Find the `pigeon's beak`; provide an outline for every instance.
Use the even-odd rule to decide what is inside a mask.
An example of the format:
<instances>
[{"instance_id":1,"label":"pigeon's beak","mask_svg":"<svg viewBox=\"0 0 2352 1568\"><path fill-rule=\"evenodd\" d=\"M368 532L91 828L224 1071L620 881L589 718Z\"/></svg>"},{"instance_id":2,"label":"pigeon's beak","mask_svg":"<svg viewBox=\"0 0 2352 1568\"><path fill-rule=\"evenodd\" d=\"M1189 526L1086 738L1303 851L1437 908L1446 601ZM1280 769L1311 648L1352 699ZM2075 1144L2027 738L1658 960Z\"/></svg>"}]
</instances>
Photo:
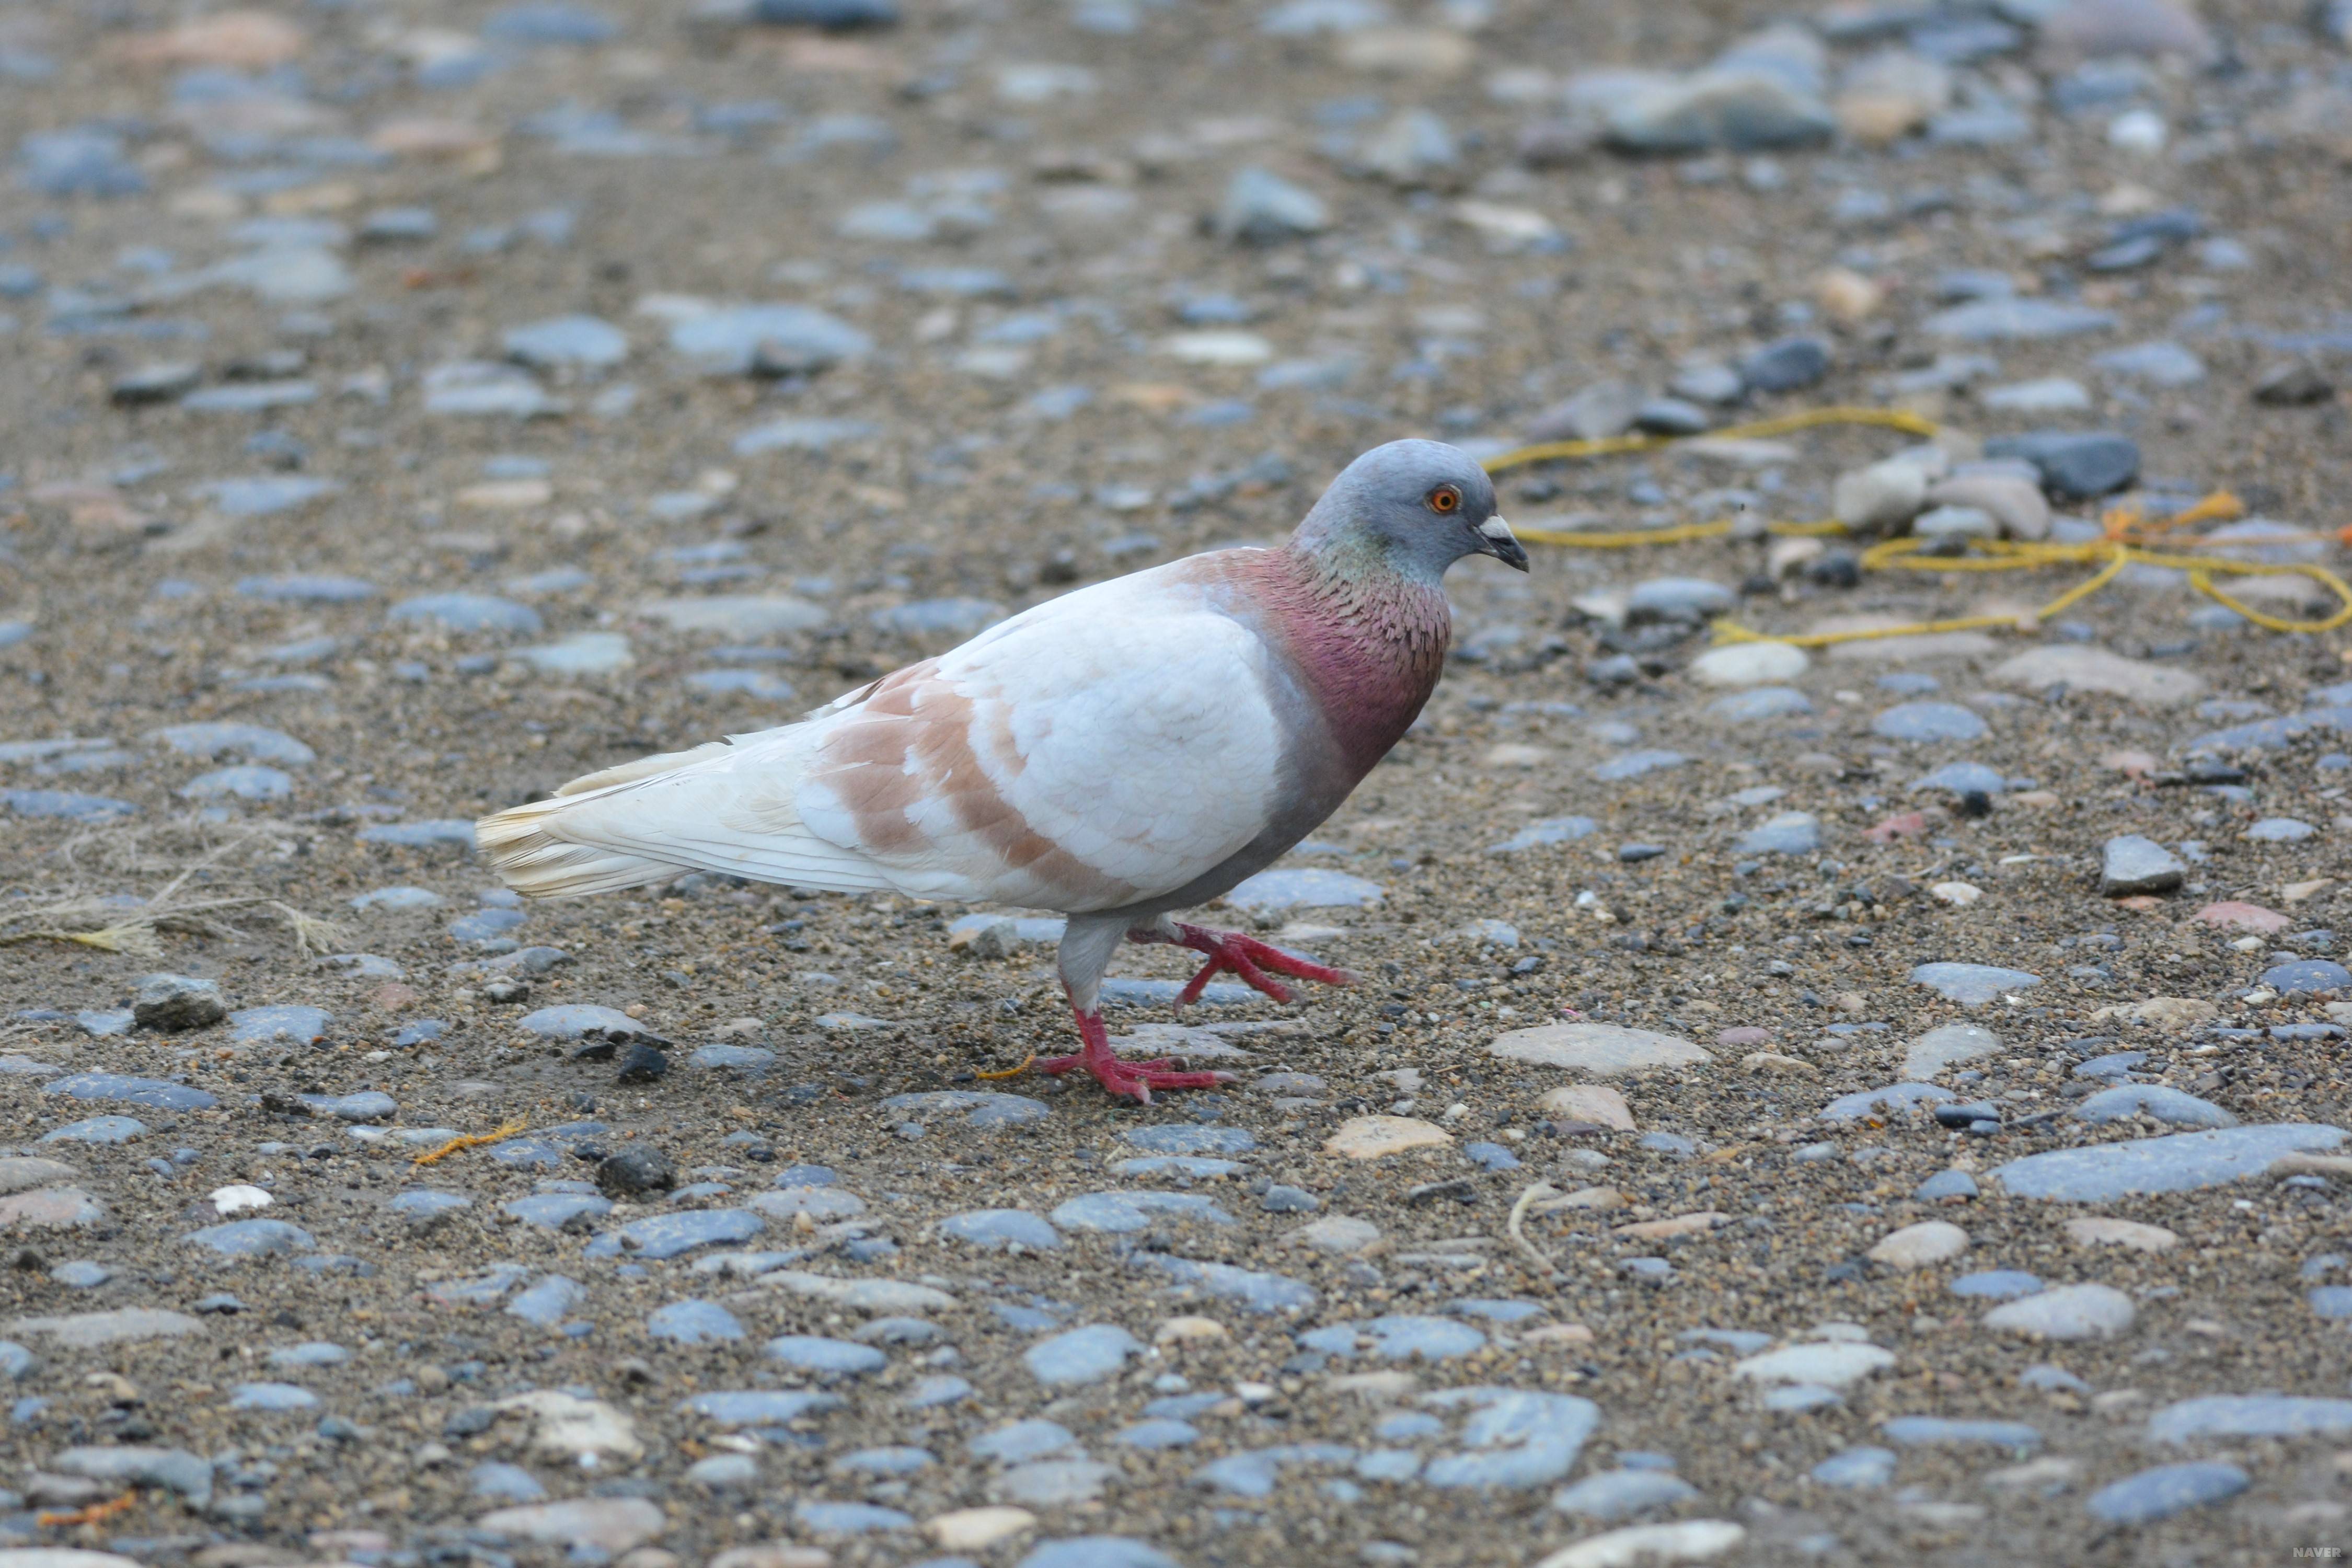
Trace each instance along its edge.
<instances>
[{"instance_id":1,"label":"pigeon's beak","mask_svg":"<svg viewBox=\"0 0 2352 1568\"><path fill-rule=\"evenodd\" d=\"M1529 571L1529 559L1507 521L1501 516L1493 516L1479 526L1480 552L1489 555L1523 573Z\"/></svg>"}]
</instances>

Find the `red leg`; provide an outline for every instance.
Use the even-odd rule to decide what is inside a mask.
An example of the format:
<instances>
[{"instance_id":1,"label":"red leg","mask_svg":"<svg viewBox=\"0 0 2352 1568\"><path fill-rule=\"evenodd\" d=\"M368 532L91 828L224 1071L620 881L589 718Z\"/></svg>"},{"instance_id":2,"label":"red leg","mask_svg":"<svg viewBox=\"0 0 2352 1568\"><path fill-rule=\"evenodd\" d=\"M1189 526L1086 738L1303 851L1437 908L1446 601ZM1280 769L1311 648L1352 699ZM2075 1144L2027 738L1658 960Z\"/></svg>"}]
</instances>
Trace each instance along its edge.
<instances>
[{"instance_id":1,"label":"red leg","mask_svg":"<svg viewBox=\"0 0 2352 1568\"><path fill-rule=\"evenodd\" d=\"M1356 977L1348 972L1315 963L1240 932L1221 931L1179 922L1172 936L1148 930L1130 932L1130 941L1181 945L1206 954L1208 961L1178 995L1177 1009L1197 1000L1212 978L1221 973L1233 973L1244 983L1278 1002L1291 1001L1290 992L1265 972L1338 986L1353 984Z\"/></svg>"},{"instance_id":2,"label":"red leg","mask_svg":"<svg viewBox=\"0 0 2352 1568\"><path fill-rule=\"evenodd\" d=\"M1090 1073L1113 1098L1129 1098L1150 1105L1153 1089L1206 1089L1234 1080L1230 1072L1181 1070L1165 1058L1140 1063L1121 1062L1110 1048L1106 1026L1098 1010L1090 1013L1077 1010L1072 1006L1084 1047L1080 1053L1037 1060L1034 1065L1042 1072L1056 1076L1080 1068Z\"/></svg>"}]
</instances>

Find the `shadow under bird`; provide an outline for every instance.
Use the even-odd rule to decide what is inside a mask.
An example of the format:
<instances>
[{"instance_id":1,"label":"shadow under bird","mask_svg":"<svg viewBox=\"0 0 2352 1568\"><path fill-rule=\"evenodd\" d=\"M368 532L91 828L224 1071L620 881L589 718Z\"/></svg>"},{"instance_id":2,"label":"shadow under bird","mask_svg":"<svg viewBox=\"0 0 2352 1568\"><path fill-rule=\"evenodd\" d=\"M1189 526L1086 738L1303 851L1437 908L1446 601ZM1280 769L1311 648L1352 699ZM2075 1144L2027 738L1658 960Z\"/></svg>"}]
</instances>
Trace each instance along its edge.
<instances>
[{"instance_id":1,"label":"shadow under bird","mask_svg":"<svg viewBox=\"0 0 2352 1568\"><path fill-rule=\"evenodd\" d=\"M1496 510L1491 480L1467 452L1440 443L1405 439L1364 453L1340 474L1281 547L1214 551L1072 592L998 624L950 652L901 668L788 725L614 766L478 822L478 846L512 888L535 898L580 896L657 882L690 868L803 889L1018 905L1066 916L1058 965L1084 1048L1036 1064L1049 1074L1084 1068L1111 1094L1150 1102L1153 1089L1210 1087L1233 1076L1116 1057L1098 1007L1099 982L1122 942L1181 945L1206 955L1178 1006L1226 971L1279 1002L1290 999L1276 975L1339 984L1352 977L1245 935L1172 921L1171 913L1205 904L1275 861L1328 817L1402 736L1435 688L1451 633L1442 575L1460 557L1484 553L1525 572L1526 553Z\"/></svg>"}]
</instances>

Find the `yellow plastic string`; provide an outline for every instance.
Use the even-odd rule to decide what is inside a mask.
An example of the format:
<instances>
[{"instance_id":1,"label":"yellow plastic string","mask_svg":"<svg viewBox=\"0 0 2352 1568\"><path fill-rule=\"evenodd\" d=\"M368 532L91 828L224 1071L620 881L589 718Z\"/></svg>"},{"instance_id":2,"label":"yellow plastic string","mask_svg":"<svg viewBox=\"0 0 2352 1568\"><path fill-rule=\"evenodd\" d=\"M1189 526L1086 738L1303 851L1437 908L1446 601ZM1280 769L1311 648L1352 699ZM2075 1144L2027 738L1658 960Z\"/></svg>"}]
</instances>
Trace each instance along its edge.
<instances>
[{"instance_id":1,"label":"yellow plastic string","mask_svg":"<svg viewBox=\"0 0 2352 1568\"><path fill-rule=\"evenodd\" d=\"M519 1118L508 1121L490 1132L483 1134L464 1134L455 1137L439 1146L415 1158L412 1163L413 1167L435 1163L446 1157L467 1149L499 1143L527 1130L527 1118Z\"/></svg>"},{"instance_id":2,"label":"yellow plastic string","mask_svg":"<svg viewBox=\"0 0 2352 1568\"><path fill-rule=\"evenodd\" d=\"M985 1080L1000 1080L1017 1077L1024 1073L1035 1059L1036 1053L1033 1049L1020 1065L1009 1069L989 1070L975 1070L975 1078Z\"/></svg>"},{"instance_id":3,"label":"yellow plastic string","mask_svg":"<svg viewBox=\"0 0 2352 1568\"><path fill-rule=\"evenodd\" d=\"M2191 588L2267 630L2305 635L2326 633L2352 622L2352 585L2322 565L2249 563L2201 551L2207 539L2177 537L2185 530L2244 515L2242 503L2227 490L2217 490L2180 512L2151 521L2137 503L2111 508L2102 518L2103 540L2082 542L1971 541L1975 553L1957 557L1927 553L1935 542L1907 536L1882 541L1865 551L1859 564L1864 571L1904 570L1933 573L2028 571L2066 564L2098 564L2095 574L2039 607L2021 615L1977 615L1832 633L1778 635L1760 632L1726 616L1712 623L1717 644L1771 641L1804 647L1968 630L2017 629L2021 623L2043 623L2104 589L2127 566L2137 563L2184 571ZM1835 405L1688 437L1639 435L1540 444L1507 451L1485 463L1491 474L1542 461L1572 460L1659 449L1696 440L1758 439L1833 425L1888 428L1931 439L1940 428L1934 421L1908 411ZM2216 585L2214 576L2285 574L2305 576L2325 586L2337 600L2337 609L2322 620L2301 620L2260 610ZM1528 529L1517 534L1525 542L1579 549L1623 549L1688 542L1732 535L1738 525L1727 520L1649 530L1580 531ZM1846 531L1833 521L1769 522L1763 531L1780 537L1835 535Z\"/></svg>"}]
</instances>

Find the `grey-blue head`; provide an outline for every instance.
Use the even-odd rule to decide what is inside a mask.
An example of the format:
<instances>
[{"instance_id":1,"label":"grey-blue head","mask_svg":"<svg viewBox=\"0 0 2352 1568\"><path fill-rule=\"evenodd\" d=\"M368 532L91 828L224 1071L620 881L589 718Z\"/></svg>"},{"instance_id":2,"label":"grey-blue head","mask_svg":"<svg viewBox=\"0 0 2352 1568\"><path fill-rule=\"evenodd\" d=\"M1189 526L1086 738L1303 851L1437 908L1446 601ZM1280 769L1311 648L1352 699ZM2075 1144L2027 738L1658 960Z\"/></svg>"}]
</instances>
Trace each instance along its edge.
<instances>
[{"instance_id":1,"label":"grey-blue head","mask_svg":"<svg viewBox=\"0 0 2352 1568\"><path fill-rule=\"evenodd\" d=\"M1491 555L1520 571L1528 571L1528 556L1497 512L1493 482L1475 460L1457 447L1410 438L1389 443L1360 455L1338 477L1300 524L1294 540L1299 547L1341 561L1370 555L1403 575L1434 584L1454 561L1472 553Z\"/></svg>"}]
</instances>

